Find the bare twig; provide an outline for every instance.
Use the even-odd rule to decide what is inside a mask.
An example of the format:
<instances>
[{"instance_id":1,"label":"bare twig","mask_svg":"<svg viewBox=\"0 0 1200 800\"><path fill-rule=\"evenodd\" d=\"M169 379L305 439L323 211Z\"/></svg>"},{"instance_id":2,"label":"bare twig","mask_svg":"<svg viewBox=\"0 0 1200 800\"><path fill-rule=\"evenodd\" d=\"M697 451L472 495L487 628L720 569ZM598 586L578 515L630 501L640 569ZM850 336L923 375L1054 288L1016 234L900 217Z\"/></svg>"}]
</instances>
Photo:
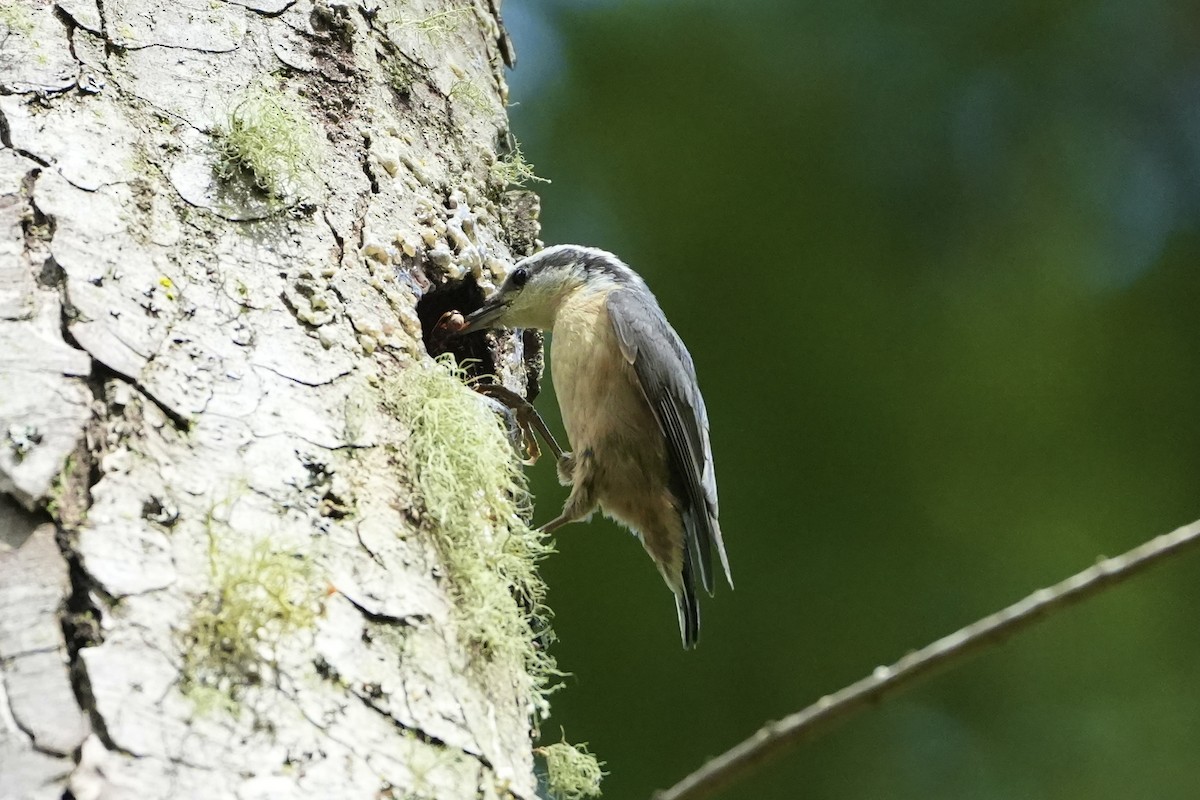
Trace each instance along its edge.
<instances>
[{"instance_id":1,"label":"bare twig","mask_svg":"<svg viewBox=\"0 0 1200 800\"><path fill-rule=\"evenodd\" d=\"M749 738L709 762L671 788L654 794L654 800L697 800L710 797L790 748L809 739L891 694L910 688L920 679L983 650L999 645L1009 636L1073 604L1086 599L1200 543L1200 520L1167 534L1161 535L1119 556L1107 558L1049 588L1040 590L1020 601L903 657L890 667L877 667L872 674L781 720L768 723Z\"/></svg>"}]
</instances>

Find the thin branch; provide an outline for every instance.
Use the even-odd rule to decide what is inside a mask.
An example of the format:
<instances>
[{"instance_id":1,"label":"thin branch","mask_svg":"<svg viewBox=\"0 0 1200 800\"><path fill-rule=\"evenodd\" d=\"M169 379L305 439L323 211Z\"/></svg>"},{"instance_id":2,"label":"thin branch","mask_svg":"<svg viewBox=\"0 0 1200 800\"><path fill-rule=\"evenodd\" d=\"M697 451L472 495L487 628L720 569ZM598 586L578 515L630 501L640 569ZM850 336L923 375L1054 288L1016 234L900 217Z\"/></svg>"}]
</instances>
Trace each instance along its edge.
<instances>
[{"instance_id":1,"label":"thin branch","mask_svg":"<svg viewBox=\"0 0 1200 800\"><path fill-rule=\"evenodd\" d=\"M912 687L919 680L979 652L1001 644L1006 638L1068 607L1105 590L1158 563L1162 563L1192 547L1200 545L1200 520L1151 540L1119 556L1100 560L1096 565L1078 573L1049 588L1037 591L1020 601L904 657L889 667L877 667L872 674L781 720L766 724L749 738L709 762L671 788L656 793L653 800L699 800L710 797L790 748L809 739L887 696Z\"/></svg>"}]
</instances>

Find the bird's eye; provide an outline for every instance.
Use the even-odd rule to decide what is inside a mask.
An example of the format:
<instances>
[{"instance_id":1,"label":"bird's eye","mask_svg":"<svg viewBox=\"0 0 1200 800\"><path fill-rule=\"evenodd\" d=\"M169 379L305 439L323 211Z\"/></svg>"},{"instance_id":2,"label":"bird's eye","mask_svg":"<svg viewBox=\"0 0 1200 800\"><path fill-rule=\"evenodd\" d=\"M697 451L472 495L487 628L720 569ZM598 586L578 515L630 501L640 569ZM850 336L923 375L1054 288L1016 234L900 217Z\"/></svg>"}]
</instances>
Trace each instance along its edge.
<instances>
[{"instance_id":1,"label":"bird's eye","mask_svg":"<svg viewBox=\"0 0 1200 800\"><path fill-rule=\"evenodd\" d=\"M523 287L526 283L529 276L528 271L524 268L518 268L511 274L510 279L514 287L519 288Z\"/></svg>"}]
</instances>

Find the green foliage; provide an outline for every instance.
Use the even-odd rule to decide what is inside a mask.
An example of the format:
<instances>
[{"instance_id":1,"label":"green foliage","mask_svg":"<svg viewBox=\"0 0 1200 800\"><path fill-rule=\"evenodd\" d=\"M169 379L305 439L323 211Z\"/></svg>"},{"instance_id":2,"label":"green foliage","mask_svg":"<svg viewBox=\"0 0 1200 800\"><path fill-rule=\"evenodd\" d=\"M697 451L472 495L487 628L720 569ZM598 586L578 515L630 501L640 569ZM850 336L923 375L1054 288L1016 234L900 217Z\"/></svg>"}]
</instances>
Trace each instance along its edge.
<instances>
[{"instance_id":1,"label":"green foliage","mask_svg":"<svg viewBox=\"0 0 1200 800\"><path fill-rule=\"evenodd\" d=\"M546 765L546 781L549 792L557 800L581 800L585 798L601 796L601 781L607 773L601 768L605 765L588 751L586 744L572 745L564 741L540 748L536 751L544 758Z\"/></svg>"},{"instance_id":2,"label":"green foliage","mask_svg":"<svg viewBox=\"0 0 1200 800\"><path fill-rule=\"evenodd\" d=\"M608 246L643 272L695 358L712 428L722 521L740 588L706 605L700 652L672 654L669 600L624 533L604 518L562 533L574 545L547 575L553 586L572 586L570 604L557 607L556 629L586 652L586 691L571 695L570 710L609 761L606 795L643 798L746 733L1039 586L1198 515L1200 372L1195 306L1200 293L1200 208L1195 3L765 3L707 3L693 15L670 3L525 3L533 18L556 33L562 57L527 52L510 76L512 128L551 185L542 187L542 239ZM1195 630L1200 560L1193 557L1140 580L847 726L725 794L775 800L807 794L844 800L1055 797L1104 800L1196 797L1200 735L1192 697L1200 646ZM531 490L562 495L552 467L531 472ZM619 620L621 648L595 620ZM548 64L568 64L547 82Z\"/></svg>"},{"instance_id":3,"label":"green foliage","mask_svg":"<svg viewBox=\"0 0 1200 800\"><path fill-rule=\"evenodd\" d=\"M247 90L233 106L225 123L216 132L217 160L215 170L220 179L227 180L241 174L247 174L256 187L275 201L301 198L313 177L318 157L319 143L314 125L295 98L277 89L263 85L256 85Z\"/></svg>"},{"instance_id":4,"label":"green foliage","mask_svg":"<svg viewBox=\"0 0 1200 800\"><path fill-rule=\"evenodd\" d=\"M276 644L286 636L314 625L319 605L319 593L311 564L299 555L274 552L269 541L261 541L239 552L219 550L215 539L210 539L210 563L213 588L199 602L184 635L184 690L202 709L223 708L232 712L244 687L261 682L263 666L270 663Z\"/></svg>"},{"instance_id":5,"label":"green foliage","mask_svg":"<svg viewBox=\"0 0 1200 800\"><path fill-rule=\"evenodd\" d=\"M510 663L529 675L528 696L531 704L545 714L552 678L560 673L544 647L550 639L549 610L544 604L546 586L537 571L538 562L552 550L545 535L529 526L530 498L521 466L497 415L465 384L449 356L438 362L416 365L383 386L385 407L406 425L411 433L404 447L405 463L419 491L427 526L445 565L465 641L487 659Z\"/></svg>"}]
</instances>

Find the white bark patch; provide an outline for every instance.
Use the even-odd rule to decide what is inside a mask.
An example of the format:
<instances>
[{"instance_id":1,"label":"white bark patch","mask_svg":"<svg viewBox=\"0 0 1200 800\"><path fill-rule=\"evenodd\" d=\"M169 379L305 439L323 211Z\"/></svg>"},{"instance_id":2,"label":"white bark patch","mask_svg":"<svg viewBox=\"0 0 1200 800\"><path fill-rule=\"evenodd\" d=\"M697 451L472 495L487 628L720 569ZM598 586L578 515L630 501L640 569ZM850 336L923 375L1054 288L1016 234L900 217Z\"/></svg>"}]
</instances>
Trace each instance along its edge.
<instances>
[{"instance_id":1,"label":"white bark patch","mask_svg":"<svg viewBox=\"0 0 1200 800\"><path fill-rule=\"evenodd\" d=\"M176 272L163 250L137 241L130 235L130 209L134 204L134 191L129 183L113 183L93 191L80 190L53 172L39 179L34 200L42 212L58 221L51 247L54 258L67 276L67 296L76 314L69 328L74 338L96 359L118 373L136 380L147 362L160 347L178 310L161 282Z\"/></svg>"},{"instance_id":2,"label":"white bark patch","mask_svg":"<svg viewBox=\"0 0 1200 800\"><path fill-rule=\"evenodd\" d=\"M55 5L71 17L74 22L91 32L97 34L101 33L103 23L96 0L56 0Z\"/></svg>"},{"instance_id":3,"label":"white bark patch","mask_svg":"<svg viewBox=\"0 0 1200 800\"><path fill-rule=\"evenodd\" d=\"M54 6L50 3L7 2L0 17L0 37L4 38L0 51L0 93L59 92L76 85L77 63L71 55L66 31L54 15Z\"/></svg>"},{"instance_id":4,"label":"white bark patch","mask_svg":"<svg viewBox=\"0 0 1200 800\"><path fill-rule=\"evenodd\" d=\"M239 45L245 32L246 12L241 6L220 2L213 3L206 0L105 0L106 32L115 45L131 50L155 46L218 53L234 50Z\"/></svg>"},{"instance_id":5,"label":"white bark patch","mask_svg":"<svg viewBox=\"0 0 1200 800\"><path fill-rule=\"evenodd\" d=\"M72 185L90 191L98 189L105 184L128 180L136 175L135 152L133 146L136 142L135 132L119 105L105 94L94 98L67 98L48 109L34 109L17 96L0 97L0 109L8 123L13 147L28 152L35 152Z\"/></svg>"},{"instance_id":6,"label":"white bark patch","mask_svg":"<svg viewBox=\"0 0 1200 800\"><path fill-rule=\"evenodd\" d=\"M228 115L234 98L260 74L261 65L274 57L268 52L262 52L258 42L257 25L252 25L237 49L230 52L211 52L163 47L149 47L128 51L118 60L109 62L113 82L120 86L121 90L145 101L171 118L178 119L199 130L209 131ZM218 82L214 76L224 76Z\"/></svg>"},{"instance_id":7,"label":"white bark patch","mask_svg":"<svg viewBox=\"0 0 1200 800\"><path fill-rule=\"evenodd\" d=\"M0 555L0 608L7 610L0 618L0 678L6 693L6 717L15 728L4 733L4 719L0 717L0 754L6 737L22 751L34 748L50 754L69 757L89 732L86 717L77 707L69 678L66 649L58 613L69 589L66 565L55 543L53 525L43 525L15 551ZM30 754L13 754L3 759L7 779L9 763L16 763L18 775ZM31 766L35 771L42 761L34 758ZM43 713L47 707L55 709L53 714ZM12 791L6 780L5 791Z\"/></svg>"},{"instance_id":8,"label":"white bark patch","mask_svg":"<svg viewBox=\"0 0 1200 800\"><path fill-rule=\"evenodd\" d=\"M23 187L39 172L35 162L8 150L0 152L0 384L7 389L0 392L0 491L11 494L29 509L49 493L53 480L78 442L82 425L89 415L89 394L76 378L88 376L91 365L86 354L64 343L61 333L61 307L58 292L40 288L35 277L46 255L42 240L28 241L22 227L34 221L35 214ZM42 234L48 235L49 225L42 223Z\"/></svg>"},{"instance_id":9,"label":"white bark patch","mask_svg":"<svg viewBox=\"0 0 1200 800\"><path fill-rule=\"evenodd\" d=\"M32 212L22 193L24 179L37 169L37 164L11 150L2 150L0 154L0 223L0 320L6 321L32 318L36 306L34 293L36 286L34 276L23 258L25 248L23 227ZM3 108L3 98L0 98L0 114Z\"/></svg>"}]
</instances>

